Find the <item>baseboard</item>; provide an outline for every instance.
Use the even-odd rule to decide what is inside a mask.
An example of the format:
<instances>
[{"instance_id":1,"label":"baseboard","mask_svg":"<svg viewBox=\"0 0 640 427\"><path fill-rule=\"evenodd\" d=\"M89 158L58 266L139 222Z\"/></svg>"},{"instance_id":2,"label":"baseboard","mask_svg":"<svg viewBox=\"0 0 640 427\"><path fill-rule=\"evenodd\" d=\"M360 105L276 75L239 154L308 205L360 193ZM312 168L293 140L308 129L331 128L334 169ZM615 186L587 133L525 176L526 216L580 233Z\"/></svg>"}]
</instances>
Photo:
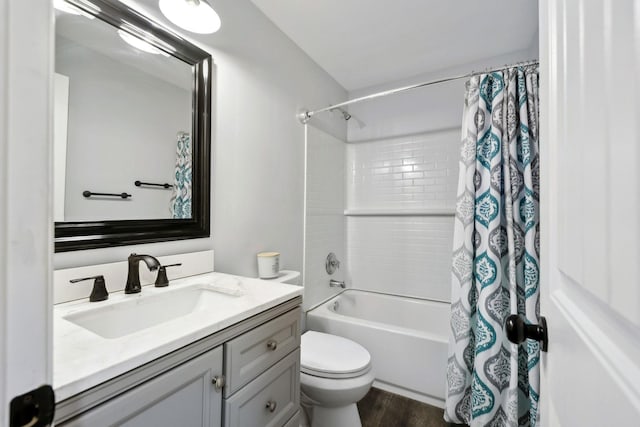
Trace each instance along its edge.
<instances>
[{"instance_id":1,"label":"baseboard","mask_svg":"<svg viewBox=\"0 0 640 427\"><path fill-rule=\"evenodd\" d=\"M434 406L440 408L444 408L445 404L444 400L442 399L419 393L400 387L377 380L375 380L372 386L388 392L403 396L414 400Z\"/></svg>"}]
</instances>

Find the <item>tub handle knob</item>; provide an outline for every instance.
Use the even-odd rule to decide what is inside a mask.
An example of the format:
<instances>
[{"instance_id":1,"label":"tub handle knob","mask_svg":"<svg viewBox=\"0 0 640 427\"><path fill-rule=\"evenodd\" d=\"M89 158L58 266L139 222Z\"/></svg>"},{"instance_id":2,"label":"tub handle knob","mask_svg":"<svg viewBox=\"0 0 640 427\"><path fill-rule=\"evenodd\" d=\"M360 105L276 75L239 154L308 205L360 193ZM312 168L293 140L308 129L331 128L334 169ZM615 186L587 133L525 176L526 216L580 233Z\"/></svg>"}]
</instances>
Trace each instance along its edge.
<instances>
[{"instance_id":1,"label":"tub handle knob","mask_svg":"<svg viewBox=\"0 0 640 427\"><path fill-rule=\"evenodd\" d=\"M277 406L277 402L269 400L266 404L266 409L273 413L276 410Z\"/></svg>"},{"instance_id":2,"label":"tub handle knob","mask_svg":"<svg viewBox=\"0 0 640 427\"><path fill-rule=\"evenodd\" d=\"M328 255L325 262L325 266L326 272L330 275L332 275L340 266L340 262L337 258L335 254L335 253L332 252L328 254Z\"/></svg>"},{"instance_id":3,"label":"tub handle knob","mask_svg":"<svg viewBox=\"0 0 640 427\"><path fill-rule=\"evenodd\" d=\"M269 340L267 343L267 348L270 350L275 351L277 348L277 341L273 340Z\"/></svg>"}]
</instances>

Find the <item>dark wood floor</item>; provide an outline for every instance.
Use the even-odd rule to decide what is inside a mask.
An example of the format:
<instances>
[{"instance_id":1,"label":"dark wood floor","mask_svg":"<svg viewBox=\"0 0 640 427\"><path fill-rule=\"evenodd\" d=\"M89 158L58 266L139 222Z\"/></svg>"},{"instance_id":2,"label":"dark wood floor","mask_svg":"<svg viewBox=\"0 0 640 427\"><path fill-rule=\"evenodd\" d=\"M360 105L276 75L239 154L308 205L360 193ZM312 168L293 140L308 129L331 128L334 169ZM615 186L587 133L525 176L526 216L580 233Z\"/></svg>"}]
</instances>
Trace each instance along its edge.
<instances>
[{"instance_id":1,"label":"dark wood floor","mask_svg":"<svg viewBox=\"0 0 640 427\"><path fill-rule=\"evenodd\" d=\"M373 387L366 396L357 404L363 427L443 427L458 426L444 421L443 416L443 410L439 408L417 401L381 390Z\"/></svg>"}]
</instances>

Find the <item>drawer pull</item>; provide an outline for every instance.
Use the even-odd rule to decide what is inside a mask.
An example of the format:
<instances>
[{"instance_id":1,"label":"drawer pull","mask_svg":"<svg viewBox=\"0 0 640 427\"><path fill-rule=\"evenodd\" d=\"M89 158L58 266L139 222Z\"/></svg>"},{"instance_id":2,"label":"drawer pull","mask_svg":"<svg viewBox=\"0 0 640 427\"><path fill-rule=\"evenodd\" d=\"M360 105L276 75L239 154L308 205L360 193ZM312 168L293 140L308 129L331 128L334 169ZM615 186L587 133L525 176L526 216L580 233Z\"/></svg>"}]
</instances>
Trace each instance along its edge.
<instances>
[{"instance_id":1,"label":"drawer pull","mask_svg":"<svg viewBox=\"0 0 640 427\"><path fill-rule=\"evenodd\" d=\"M224 375L220 375L222 376L216 376L212 379L212 383L215 387L217 391L221 390L225 385L226 382L225 379Z\"/></svg>"},{"instance_id":2,"label":"drawer pull","mask_svg":"<svg viewBox=\"0 0 640 427\"><path fill-rule=\"evenodd\" d=\"M277 341L273 340L269 340L267 343L267 348L273 351L274 351L277 349L277 345L278 345Z\"/></svg>"},{"instance_id":3,"label":"drawer pull","mask_svg":"<svg viewBox=\"0 0 640 427\"><path fill-rule=\"evenodd\" d=\"M277 405L277 402L273 401L268 401L266 405L266 409L273 413L276 409Z\"/></svg>"}]
</instances>

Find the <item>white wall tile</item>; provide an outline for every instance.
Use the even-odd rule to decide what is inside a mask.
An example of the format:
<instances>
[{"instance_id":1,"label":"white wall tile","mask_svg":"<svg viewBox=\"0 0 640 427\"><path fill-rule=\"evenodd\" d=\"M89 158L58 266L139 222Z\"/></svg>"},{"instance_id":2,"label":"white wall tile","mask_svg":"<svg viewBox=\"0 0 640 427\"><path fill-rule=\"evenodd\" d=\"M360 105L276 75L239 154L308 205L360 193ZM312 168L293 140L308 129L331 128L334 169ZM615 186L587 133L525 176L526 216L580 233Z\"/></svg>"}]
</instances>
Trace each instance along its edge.
<instances>
[{"instance_id":1,"label":"white wall tile","mask_svg":"<svg viewBox=\"0 0 640 427\"><path fill-rule=\"evenodd\" d=\"M345 143L338 139L312 126L307 127L307 149L305 235L304 299L303 306L307 309L321 302L336 293L338 289L329 287L329 279L343 280L347 269L345 243L345 220L344 216L345 202ZM341 263L340 269L330 277L325 270L325 259L330 252L334 252Z\"/></svg>"},{"instance_id":2,"label":"white wall tile","mask_svg":"<svg viewBox=\"0 0 640 427\"><path fill-rule=\"evenodd\" d=\"M450 278L453 235L453 216L418 216L388 217L347 217L347 252L351 287L394 294L446 301L450 301Z\"/></svg>"},{"instance_id":3,"label":"white wall tile","mask_svg":"<svg viewBox=\"0 0 640 427\"><path fill-rule=\"evenodd\" d=\"M347 219L347 248L350 286L361 289L446 301L450 301L450 273L453 232L453 218L452 214L455 209L460 139L460 128L453 128L347 144L347 209L363 212L369 210L404 211L436 210L445 214L438 216L352 216ZM450 96L455 98L455 91L450 91Z\"/></svg>"},{"instance_id":4,"label":"white wall tile","mask_svg":"<svg viewBox=\"0 0 640 427\"><path fill-rule=\"evenodd\" d=\"M347 148L347 164L349 177L347 183L347 205L349 209L410 208L445 208L455 209L455 195L457 183L457 175L460 129L453 129L434 133L429 133L351 144Z\"/></svg>"},{"instance_id":5,"label":"white wall tile","mask_svg":"<svg viewBox=\"0 0 640 427\"><path fill-rule=\"evenodd\" d=\"M338 292L341 289L328 287L330 279L342 280L346 279L347 259L345 247L345 221L343 215L312 215L307 218L306 240L307 239L305 258L304 293L303 306L305 310L318 304ZM327 274L325 267L325 259L330 252L334 252L336 256L341 262L340 268L332 275Z\"/></svg>"},{"instance_id":6,"label":"white wall tile","mask_svg":"<svg viewBox=\"0 0 640 427\"><path fill-rule=\"evenodd\" d=\"M306 176L307 180L306 199L307 215L338 215L342 216L345 204L344 172L345 168L345 143L338 139L312 126L308 126L307 167Z\"/></svg>"}]
</instances>

